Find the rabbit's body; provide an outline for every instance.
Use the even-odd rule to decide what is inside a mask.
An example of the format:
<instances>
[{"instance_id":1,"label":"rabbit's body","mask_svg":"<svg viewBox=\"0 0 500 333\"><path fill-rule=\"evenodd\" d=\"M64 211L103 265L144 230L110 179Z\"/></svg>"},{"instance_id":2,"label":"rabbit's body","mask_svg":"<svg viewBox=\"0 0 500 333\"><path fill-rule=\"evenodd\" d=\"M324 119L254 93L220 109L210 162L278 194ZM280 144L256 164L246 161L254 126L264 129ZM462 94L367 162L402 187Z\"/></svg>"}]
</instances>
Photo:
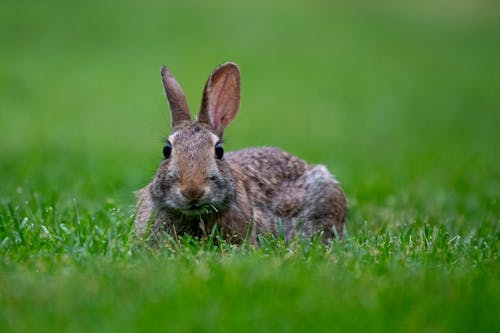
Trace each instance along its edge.
<instances>
[{"instance_id":1,"label":"rabbit's body","mask_svg":"<svg viewBox=\"0 0 500 333\"><path fill-rule=\"evenodd\" d=\"M206 85L199 119L193 123L189 120L189 113L180 87L167 70L162 71L165 88L171 106L173 131L164 150L165 158L151 183L139 192L139 202L135 225L137 233L142 236L147 231L156 236L164 232L174 235L186 233L200 237L209 234L215 224L227 240L238 243L246 239L254 244L259 234L284 235L287 240L300 233L307 237L316 232L323 232L323 241L334 236L334 229L342 237L347 207L344 194L338 183L323 165L308 165L305 161L276 148L269 147L244 149L223 155L221 144L222 131L236 114L239 104L239 72L235 64L223 64L211 75Z\"/></svg>"}]
</instances>

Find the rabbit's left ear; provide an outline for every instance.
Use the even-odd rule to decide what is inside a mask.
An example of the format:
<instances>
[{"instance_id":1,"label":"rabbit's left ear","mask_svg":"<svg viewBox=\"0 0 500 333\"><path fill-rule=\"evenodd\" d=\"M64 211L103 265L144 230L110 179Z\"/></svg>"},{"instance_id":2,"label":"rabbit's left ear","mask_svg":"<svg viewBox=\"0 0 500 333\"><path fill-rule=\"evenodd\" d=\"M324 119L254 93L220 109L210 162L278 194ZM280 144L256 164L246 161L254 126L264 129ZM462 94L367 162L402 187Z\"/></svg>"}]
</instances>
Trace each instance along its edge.
<instances>
[{"instance_id":1,"label":"rabbit's left ear","mask_svg":"<svg viewBox=\"0 0 500 333\"><path fill-rule=\"evenodd\" d=\"M222 138L224 128L231 122L238 112L240 100L240 74L238 66L234 63L227 62L219 66L210 76L206 83L203 95L200 113L199 112L198 121L209 125L216 135Z\"/></svg>"},{"instance_id":2,"label":"rabbit's left ear","mask_svg":"<svg viewBox=\"0 0 500 333\"><path fill-rule=\"evenodd\" d=\"M174 128L181 122L186 121L190 121L190 115L188 105L186 99L182 90L179 84L171 73L166 66L162 66L161 71L162 81L170 108L171 112L171 127Z\"/></svg>"}]
</instances>

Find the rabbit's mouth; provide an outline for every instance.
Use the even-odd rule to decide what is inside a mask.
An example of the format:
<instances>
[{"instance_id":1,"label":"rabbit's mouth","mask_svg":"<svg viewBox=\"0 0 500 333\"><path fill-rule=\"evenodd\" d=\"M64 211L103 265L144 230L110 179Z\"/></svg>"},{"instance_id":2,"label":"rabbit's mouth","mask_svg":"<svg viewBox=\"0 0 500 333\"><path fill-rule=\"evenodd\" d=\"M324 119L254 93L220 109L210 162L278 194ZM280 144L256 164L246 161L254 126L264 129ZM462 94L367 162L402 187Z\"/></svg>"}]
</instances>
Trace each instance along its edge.
<instances>
[{"instance_id":1,"label":"rabbit's mouth","mask_svg":"<svg viewBox=\"0 0 500 333\"><path fill-rule=\"evenodd\" d=\"M217 213L220 211L218 207L214 204L210 203L203 203L205 204L197 205L192 205L191 207L187 208L182 208L178 210L182 213L182 214L190 216L207 215L215 213Z\"/></svg>"}]
</instances>

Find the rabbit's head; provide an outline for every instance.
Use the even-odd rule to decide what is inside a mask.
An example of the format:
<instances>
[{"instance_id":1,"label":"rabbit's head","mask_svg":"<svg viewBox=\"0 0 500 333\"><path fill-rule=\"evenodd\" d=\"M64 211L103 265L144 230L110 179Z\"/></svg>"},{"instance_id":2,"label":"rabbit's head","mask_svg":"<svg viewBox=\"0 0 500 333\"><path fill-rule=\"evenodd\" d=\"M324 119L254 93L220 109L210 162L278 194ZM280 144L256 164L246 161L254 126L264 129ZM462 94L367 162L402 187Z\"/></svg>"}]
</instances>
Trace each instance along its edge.
<instances>
[{"instance_id":1,"label":"rabbit's head","mask_svg":"<svg viewBox=\"0 0 500 333\"><path fill-rule=\"evenodd\" d=\"M171 111L171 121L172 131L163 149L164 159L161 163L152 183L151 192L154 203L158 208L185 215L197 215L217 212L225 210L233 201L236 192L234 180L228 165L224 158L224 151L222 145L223 130L230 123L237 113L239 106L240 78L238 66L232 63L225 63L218 67L210 76L204 89L200 113L197 120L192 123L186 99L180 86L167 68L163 67L161 71L163 83Z\"/></svg>"}]
</instances>

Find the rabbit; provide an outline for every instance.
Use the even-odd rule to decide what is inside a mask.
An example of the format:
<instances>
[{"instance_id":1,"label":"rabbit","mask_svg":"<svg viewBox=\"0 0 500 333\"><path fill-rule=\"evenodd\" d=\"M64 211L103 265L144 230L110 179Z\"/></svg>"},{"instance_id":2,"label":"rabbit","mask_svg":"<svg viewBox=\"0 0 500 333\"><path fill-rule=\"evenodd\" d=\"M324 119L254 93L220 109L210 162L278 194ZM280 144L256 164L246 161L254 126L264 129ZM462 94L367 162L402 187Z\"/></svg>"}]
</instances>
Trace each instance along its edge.
<instances>
[{"instance_id":1,"label":"rabbit","mask_svg":"<svg viewBox=\"0 0 500 333\"><path fill-rule=\"evenodd\" d=\"M215 224L225 241L236 244L246 241L258 245L260 234L282 236L288 241L300 234L306 237L322 233L321 240L327 244L328 239L343 235L347 206L345 195L338 182L323 165L310 165L297 157L274 147L251 148L225 153L223 147L223 132L237 114L240 102L240 70L235 63L227 62L217 67L209 77L204 88L200 112L196 121L192 121L185 96L180 86L169 70L164 65L161 69L162 80L171 112L171 133L163 148L164 158L151 182L145 187L137 192L138 202L134 228L139 237L157 239L163 232L175 237L187 233L195 237L203 237L212 232Z\"/></svg>"}]
</instances>

